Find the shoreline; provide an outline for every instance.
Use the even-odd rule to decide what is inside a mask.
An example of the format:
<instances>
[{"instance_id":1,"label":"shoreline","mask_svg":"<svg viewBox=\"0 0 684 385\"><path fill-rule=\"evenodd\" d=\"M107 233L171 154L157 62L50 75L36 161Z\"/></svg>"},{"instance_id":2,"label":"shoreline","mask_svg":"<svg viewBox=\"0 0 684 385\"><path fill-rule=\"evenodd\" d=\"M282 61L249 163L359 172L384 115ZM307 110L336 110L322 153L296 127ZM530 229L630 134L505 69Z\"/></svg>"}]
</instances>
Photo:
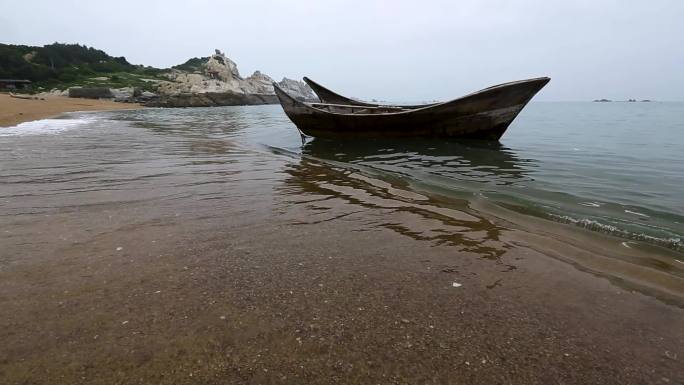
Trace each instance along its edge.
<instances>
[{"instance_id":1,"label":"shoreline","mask_svg":"<svg viewBox=\"0 0 684 385\"><path fill-rule=\"evenodd\" d=\"M123 103L106 100L88 99L71 98L60 96L54 96L46 97L45 100L40 100L13 98L6 94L0 94L0 129L17 125L26 122L56 117L63 113L69 112L137 109L145 108L144 106L134 103Z\"/></svg>"}]
</instances>

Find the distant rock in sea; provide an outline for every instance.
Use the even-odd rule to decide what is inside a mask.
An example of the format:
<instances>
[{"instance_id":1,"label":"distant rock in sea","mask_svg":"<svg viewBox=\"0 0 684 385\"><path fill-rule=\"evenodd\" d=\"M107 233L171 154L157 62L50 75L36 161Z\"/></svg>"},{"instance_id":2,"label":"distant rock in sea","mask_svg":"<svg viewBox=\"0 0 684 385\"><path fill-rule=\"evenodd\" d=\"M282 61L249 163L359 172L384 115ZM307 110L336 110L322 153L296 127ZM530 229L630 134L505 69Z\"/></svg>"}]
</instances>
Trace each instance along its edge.
<instances>
[{"instance_id":1,"label":"distant rock in sea","mask_svg":"<svg viewBox=\"0 0 684 385\"><path fill-rule=\"evenodd\" d=\"M206 61L195 66L190 70L174 68L164 75L168 81L160 81L158 89L159 98L148 103L151 106L172 107L203 106L242 105L277 103L273 86L274 79L258 71L245 78L241 77L235 62L217 49ZM290 79L283 78L278 85L294 97L301 100L316 100L316 96L308 85L303 82Z\"/></svg>"},{"instance_id":2,"label":"distant rock in sea","mask_svg":"<svg viewBox=\"0 0 684 385\"><path fill-rule=\"evenodd\" d=\"M646 99L639 100L631 98L625 101L619 100L616 102L652 102L652 100ZM595 102L612 102L612 100L608 99L596 99L592 101Z\"/></svg>"}]
</instances>

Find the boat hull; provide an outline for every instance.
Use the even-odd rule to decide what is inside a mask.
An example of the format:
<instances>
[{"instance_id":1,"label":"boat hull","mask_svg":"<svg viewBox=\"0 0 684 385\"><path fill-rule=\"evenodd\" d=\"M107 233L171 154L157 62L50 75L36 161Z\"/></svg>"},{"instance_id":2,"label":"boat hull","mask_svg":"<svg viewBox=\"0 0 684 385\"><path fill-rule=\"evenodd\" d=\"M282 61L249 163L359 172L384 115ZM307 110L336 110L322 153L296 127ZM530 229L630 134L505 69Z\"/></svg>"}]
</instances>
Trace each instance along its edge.
<instances>
[{"instance_id":1,"label":"boat hull","mask_svg":"<svg viewBox=\"0 0 684 385\"><path fill-rule=\"evenodd\" d=\"M548 78L533 79L503 84L485 89L452 101L394 113L336 113L320 109L294 99L276 86L276 93L286 114L304 135L325 138L370 138L393 137L442 137L499 140L514 119L534 95L549 82Z\"/></svg>"}]
</instances>

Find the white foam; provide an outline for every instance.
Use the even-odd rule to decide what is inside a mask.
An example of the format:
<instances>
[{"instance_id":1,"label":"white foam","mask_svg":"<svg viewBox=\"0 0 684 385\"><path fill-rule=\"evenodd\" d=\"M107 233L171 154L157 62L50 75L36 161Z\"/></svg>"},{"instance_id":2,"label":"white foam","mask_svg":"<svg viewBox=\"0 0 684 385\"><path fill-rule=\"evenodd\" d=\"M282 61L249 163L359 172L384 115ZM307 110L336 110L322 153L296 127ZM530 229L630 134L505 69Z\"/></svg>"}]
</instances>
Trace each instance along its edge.
<instances>
[{"instance_id":1,"label":"white foam","mask_svg":"<svg viewBox=\"0 0 684 385\"><path fill-rule=\"evenodd\" d=\"M76 118L74 119L45 119L20 123L19 125L4 128L0 128L0 136L14 136L37 135L52 135L76 128L85 124L91 123L95 119L89 118Z\"/></svg>"},{"instance_id":2,"label":"white foam","mask_svg":"<svg viewBox=\"0 0 684 385\"><path fill-rule=\"evenodd\" d=\"M649 217L648 215L641 213L633 211L628 210L624 210L625 213L627 213L639 216L645 217Z\"/></svg>"},{"instance_id":3,"label":"white foam","mask_svg":"<svg viewBox=\"0 0 684 385\"><path fill-rule=\"evenodd\" d=\"M559 222L571 224L590 230L604 233L619 237L640 241L642 241L662 246L676 250L684 250L684 242L682 239L673 237L669 238L663 238L652 236L646 234L633 232L613 226L614 225L603 224L593 220L585 218L579 219L564 215L547 214L553 219Z\"/></svg>"}]
</instances>

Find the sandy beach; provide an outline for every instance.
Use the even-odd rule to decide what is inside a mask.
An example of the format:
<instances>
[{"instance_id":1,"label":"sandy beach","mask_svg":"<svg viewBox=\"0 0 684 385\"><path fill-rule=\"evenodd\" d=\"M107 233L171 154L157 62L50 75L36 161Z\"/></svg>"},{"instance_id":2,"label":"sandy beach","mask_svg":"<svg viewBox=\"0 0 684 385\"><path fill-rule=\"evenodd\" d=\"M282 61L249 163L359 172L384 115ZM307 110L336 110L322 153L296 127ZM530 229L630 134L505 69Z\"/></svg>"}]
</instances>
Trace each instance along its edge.
<instances>
[{"instance_id":1,"label":"sandy beach","mask_svg":"<svg viewBox=\"0 0 684 385\"><path fill-rule=\"evenodd\" d=\"M47 97L45 100L29 100L11 97L7 94L0 94L0 127L4 127L16 125L23 122L53 117L65 112L130 109L142 108L140 104L126 103L122 103L105 100L80 99L56 96Z\"/></svg>"},{"instance_id":2,"label":"sandy beach","mask_svg":"<svg viewBox=\"0 0 684 385\"><path fill-rule=\"evenodd\" d=\"M136 115L132 124L118 113L105 113L105 120L55 135L2 137L15 151L3 154L3 179L0 269L0 381L4 384L290 384L311 383L368 384L675 384L683 382L684 332L684 268L667 249L633 243L624 248L624 240L522 215L480 199L460 200L431 195L306 156L294 158L239 144L231 135L242 133L249 115L263 119L265 110L146 110L151 116ZM203 115L210 123L189 130ZM217 139L218 128L228 135Z\"/></svg>"},{"instance_id":3,"label":"sandy beach","mask_svg":"<svg viewBox=\"0 0 684 385\"><path fill-rule=\"evenodd\" d=\"M676 383L682 379L681 358L684 334L678 323L683 311L577 270L529 247L516 247L494 262L475 253L457 252L451 247L424 248L423 243L390 231L360 234L351 226L332 222L286 230L276 224L256 221L254 217L194 229L167 223L151 226L128 216L112 234L95 225L99 212L81 214L78 222L97 228L102 235L91 239L81 232L59 246L57 233L53 242L57 250L49 254L32 247L31 259L13 262L2 274L3 377L6 383L132 383L310 383L325 378L327 383L447 383L462 384L525 383L611 384ZM73 223L64 216L55 216L32 230L38 232ZM6 251L16 256L19 250L12 248Z\"/></svg>"}]
</instances>

